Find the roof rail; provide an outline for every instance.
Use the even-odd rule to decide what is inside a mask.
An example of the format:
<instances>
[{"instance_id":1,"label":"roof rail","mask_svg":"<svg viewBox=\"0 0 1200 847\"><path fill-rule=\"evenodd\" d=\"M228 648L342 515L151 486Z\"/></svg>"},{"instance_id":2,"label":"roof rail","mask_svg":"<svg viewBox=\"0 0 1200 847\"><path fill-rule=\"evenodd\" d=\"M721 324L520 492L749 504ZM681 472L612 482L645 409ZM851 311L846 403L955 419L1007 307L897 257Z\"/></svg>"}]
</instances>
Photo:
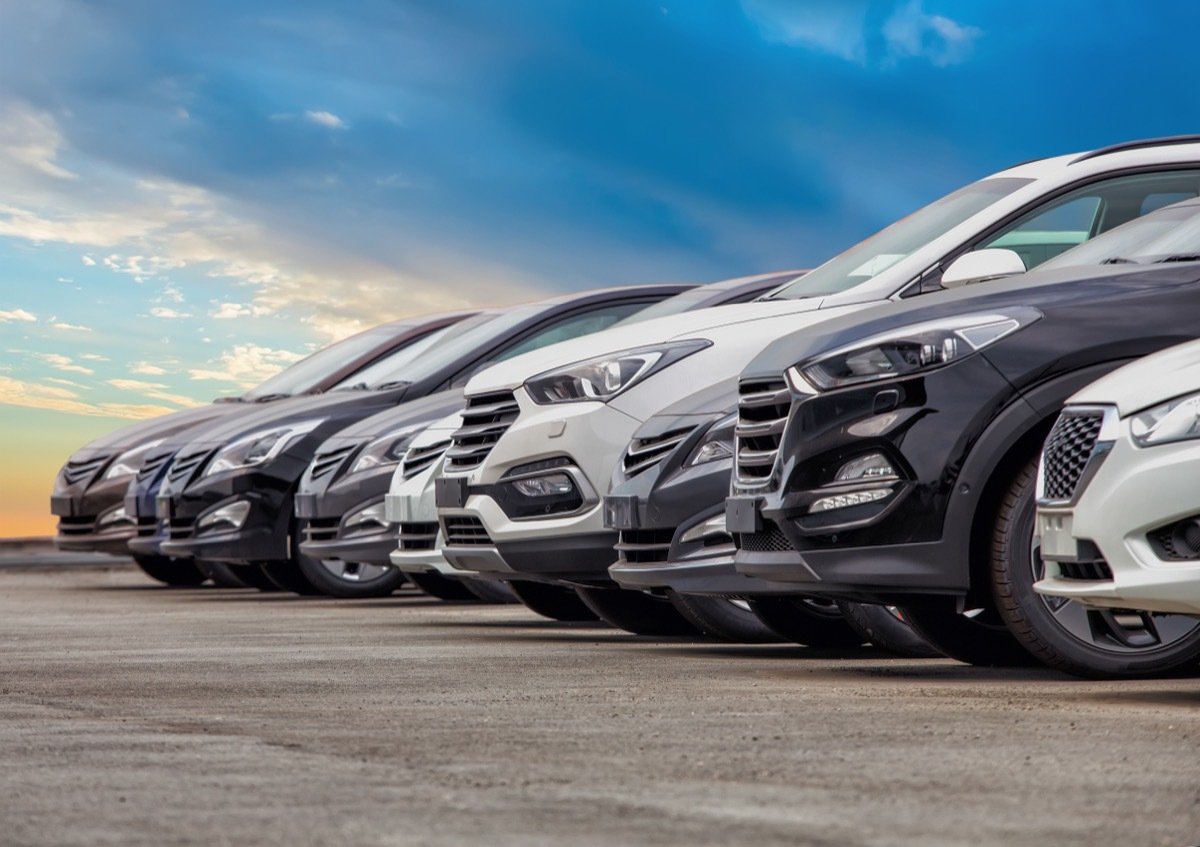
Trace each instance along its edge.
<instances>
[{"instance_id":1,"label":"roof rail","mask_svg":"<svg viewBox=\"0 0 1200 847\"><path fill-rule=\"evenodd\" d=\"M1190 134L1149 139L1126 142L1101 148L1082 154L1070 162L1072 165L1082 161L1121 151L1179 144L1200 143L1200 135Z\"/></svg>"}]
</instances>

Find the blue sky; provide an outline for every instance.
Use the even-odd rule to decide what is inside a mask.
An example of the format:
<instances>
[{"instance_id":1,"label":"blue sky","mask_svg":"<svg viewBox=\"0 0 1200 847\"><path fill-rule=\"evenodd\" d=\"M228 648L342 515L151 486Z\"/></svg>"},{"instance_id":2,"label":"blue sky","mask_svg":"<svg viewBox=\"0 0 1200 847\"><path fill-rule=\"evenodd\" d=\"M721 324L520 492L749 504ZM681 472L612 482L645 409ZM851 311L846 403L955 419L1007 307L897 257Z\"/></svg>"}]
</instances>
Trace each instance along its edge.
<instances>
[{"instance_id":1,"label":"blue sky","mask_svg":"<svg viewBox=\"0 0 1200 847\"><path fill-rule=\"evenodd\" d=\"M558 291L632 282L708 280L816 263L953 188L1020 160L1200 128L1191 66L1200 8L1185 2L1033 3L1026 0L859 2L552 0L381 2L192 2L43 0L0 4L0 408L17 406L79 417L79 435L246 387L321 344L386 318L451 307L507 303Z\"/></svg>"}]
</instances>

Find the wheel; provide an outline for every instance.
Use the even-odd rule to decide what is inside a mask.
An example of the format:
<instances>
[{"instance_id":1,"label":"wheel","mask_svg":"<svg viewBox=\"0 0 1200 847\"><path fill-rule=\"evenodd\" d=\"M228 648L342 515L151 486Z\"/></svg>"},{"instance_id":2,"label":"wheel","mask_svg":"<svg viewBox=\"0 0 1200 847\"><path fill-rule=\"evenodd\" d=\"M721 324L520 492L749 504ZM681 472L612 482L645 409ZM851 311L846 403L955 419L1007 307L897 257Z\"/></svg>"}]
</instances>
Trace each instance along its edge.
<instances>
[{"instance_id":1,"label":"wheel","mask_svg":"<svg viewBox=\"0 0 1200 847\"><path fill-rule=\"evenodd\" d=\"M599 618L572 589L561 586L524 580L508 582L510 589L520 602L532 611L544 617L565 622L595 621Z\"/></svg>"},{"instance_id":2,"label":"wheel","mask_svg":"<svg viewBox=\"0 0 1200 847\"><path fill-rule=\"evenodd\" d=\"M839 601L838 606L849 626L853 629L866 641L897 656L908 658L935 658L944 655L913 630L895 607Z\"/></svg>"},{"instance_id":3,"label":"wheel","mask_svg":"<svg viewBox=\"0 0 1200 847\"><path fill-rule=\"evenodd\" d=\"M439 599L457 601L477 599L476 595L469 590L463 581L447 577L434 573L423 572L419 573L411 572L406 575L420 590L429 595Z\"/></svg>"},{"instance_id":4,"label":"wheel","mask_svg":"<svg viewBox=\"0 0 1200 847\"><path fill-rule=\"evenodd\" d=\"M575 591L579 597L602 621L636 635L656 636L699 635L699 630L679 612L668 599L639 591L616 588L591 588L577 587Z\"/></svg>"},{"instance_id":5,"label":"wheel","mask_svg":"<svg viewBox=\"0 0 1200 847\"><path fill-rule=\"evenodd\" d=\"M669 600L679 613L704 635L735 643L776 643L784 640L767 626L755 615L747 601L697 595L681 594L670 589L667 594Z\"/></svg>"},{"instance_id":6,"label":"wheel","mask_svg":"<svg viewBox=\"0 0 1200 847\"><path fill-rule=\"evenodd\" d=\"M280 592L281 588L271 580L258 565L224 565L232 574L235 578L245 586L254 588L267 593Z\"/></svg>"},{"instance_id":7,"label":"wheel","mask_svg":"<svg viewBox=\"0 0 1200 847\"><path fill-rule=\"evenodd\" d=\"M1166 675L1194 667L1200 656L1200 620L1185 615L1157 614L1131 610L1093 609L1073 601L1037 595L1032 587L1045 573L1038 543L1034 536L1036 508L1033 495L1038 461L1029 462L1014 479L1002 501L993 526L990 568L993 593L1001 616L1015 637L1035 656L1052 667L1074 675L1095 678L1141 678Z\"/></svg>"},{"instance_id":8,"label":"wheel","mask_svg":"<svg viewBox=\"0 0 1200 847\"><path fill-rule=\"evenodd\" d=\"M133 557L135 562L142 571L152 578L171 587L199 586L208 578L195 564L192 560L184 559L174 559L164 556L146 556L138 555Z\"/></svg>"},{"instance_id":9,"label":"wheel","mask_svg":"<svg viewBox=\"0 0 1200 847\"><path fill-rule=\"evenodd\" d=\"M197 560L196 565L217 587L232 588L243 588L252 587L239 578L229 566L222 563L209 561Z\"/></svg>"},{"instance_id":10,"label":"wheel","mask_svg":"<svg viewBox=\"0 0 1200 847\"><path fill-rule=\"evenodd\" d=\"M484 603L493 604L515 604L520 602L512 591L503 581L490 579L463 578L462 583L473 595Z\"/></svg>"},{"instance_id":11,"label":"wheel","mask_svg":"<svg viewBox=\"0 0 1200 847\"><path fill-rule=\"evenodd\" d=\"M1015 639L1004 624L993 604L959 612L953 599L945 598L918 606L897 606L898 612L915 632L946 656L971 665L993 667L1019 667L1037 664L1037 660Z\"/></svg>"},{"instance_id":12,"label":"wheel","mask_svg":"<svg viewBox=\"0 0 1200 847\"><path fill-rule=\"evenodd\" d=\"M262 562L258 565L269 581L275 584L279 589L304 596L316 596L322 593L307 577L301 569L298 561L300 557L294 555L292 559L284 560L271 560Z\"/></svg>"},{"instance_id":13,"label":"wheel","mask_svg":"<svg viewBox=\"0 0 1200 847\"><path fill-rule=\"evenodd\" d=\"M302 555L299 559L299 566L303 575L320 593L339 598L367 598L388 596L406 582L404 574L394 566L345 562L337 559L321 560Z\"/></svg>"},{"instance_id":14,"label":"wheel","mask_svg":"<svg viewBox=\"0 0 1200 847\"><path fill-rule=\"evenodd\" d=\"M750 601L750 607L762 623L786 640L811 647L826 648L848 647L861 645L864 639L847 624L835 602L821 599L798 597L759 597Z\"/></svg>"}]
</instances>

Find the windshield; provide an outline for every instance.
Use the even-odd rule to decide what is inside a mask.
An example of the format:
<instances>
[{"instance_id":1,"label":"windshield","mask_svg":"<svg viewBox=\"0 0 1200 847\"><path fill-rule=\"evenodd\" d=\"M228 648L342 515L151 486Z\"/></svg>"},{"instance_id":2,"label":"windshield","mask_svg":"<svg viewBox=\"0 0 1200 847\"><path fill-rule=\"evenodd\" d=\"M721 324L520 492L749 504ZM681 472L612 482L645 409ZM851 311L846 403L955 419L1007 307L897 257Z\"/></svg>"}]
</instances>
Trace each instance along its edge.
<instances>
[{"instance_id":1,"label":"windshield","mask_svg":"<svg viewBox=\"0 0 1200 847\"><path fill-rule=\"evenodd\" d=\"M1117 227L1042 264L1038 269L1095 265L1119 261L1144 262L1167 256L1200 252L1200 205L1194 201L1188 201L1158 210Z\"/></svg>"},{"instance_id":2,"label":"windshield","mask_svg":"<svg viewBox=\"0 0 1200 847\"><path fill-rule=\"evenodd\" d=\"M243 395L246 400L253 400L271 395L298 395L311 391L329 377L387 343L403 330L397 327L385 325L361 332L326 347L294 364L263 382Z\"/></svg>"},{"instance_id":3,"label":"windshield","mask_svg":"<svg viewBox=\"0 0 1200 847\"><path fill-rule=\"evenodd\" d=\"M492 317L485 313L434 331L399 350L393 352L351 375L337 384L333 390L352 388L374 388L397 381L412 382L419 378L413 375L422 366L428 357L437 355L435 347L464 332L481 320Z\"/></svg>"},{"instance_id":4,"label":"windshield","mask_svg":"<svg viewBox=\"0 0 1200 847\"><path fill-rule=\"evenodd\" d=\"M922 208L848 250L787 286L773 293L770 299L799 299L836 294L867 282L955 227L1032 181L1030 179L1007 177L981 180L958 190Z\"/></svg>"}]
</instances>

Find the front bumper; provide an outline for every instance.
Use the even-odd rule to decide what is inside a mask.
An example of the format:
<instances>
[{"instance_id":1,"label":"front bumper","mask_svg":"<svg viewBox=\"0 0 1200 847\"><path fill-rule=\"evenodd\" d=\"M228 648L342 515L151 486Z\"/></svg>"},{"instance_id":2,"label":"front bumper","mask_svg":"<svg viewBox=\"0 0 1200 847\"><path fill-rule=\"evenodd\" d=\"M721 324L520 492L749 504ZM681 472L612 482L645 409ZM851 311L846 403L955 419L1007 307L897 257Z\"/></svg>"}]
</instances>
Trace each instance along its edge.
<instances>
[{"instance_id":1,"label":"front bumper","mask_svg":"<svg viewBox=\"0 0 1200 847\"><path fill-rule=\"evenodd\" d=\"M1070 506L1039 505L1037 523L1047 577L1034 585L1039 593L1068 598L1090 606L1200 615L1200 558L1173 558L1162 544L1153 544L1179 522L1200 515L1200 492L1195 485L1195 473L1200 470L1200 442L1190 440L1139 449L1131 442L1128 419L1121 422L1119 434L1106 458ZM1112 578L1092 566L1096 551Z\"/></svg>"},{"instance_id":2,"label":"front bumper","mask_svg":"<svg viewBox=\"0 0 1200 847\"><path fill-rule=\"evenodd\" d=\"M98 479L94 483L89 479L80 484L63 487L59 486L51 499L51 513L59 518L55 540L56 546L62 550L105 553L115 555L128 555L127 542L136 535L136 518L125 513L124 499L132 476L123 476L112 480Z\"/></svg>"}]
</instances>

